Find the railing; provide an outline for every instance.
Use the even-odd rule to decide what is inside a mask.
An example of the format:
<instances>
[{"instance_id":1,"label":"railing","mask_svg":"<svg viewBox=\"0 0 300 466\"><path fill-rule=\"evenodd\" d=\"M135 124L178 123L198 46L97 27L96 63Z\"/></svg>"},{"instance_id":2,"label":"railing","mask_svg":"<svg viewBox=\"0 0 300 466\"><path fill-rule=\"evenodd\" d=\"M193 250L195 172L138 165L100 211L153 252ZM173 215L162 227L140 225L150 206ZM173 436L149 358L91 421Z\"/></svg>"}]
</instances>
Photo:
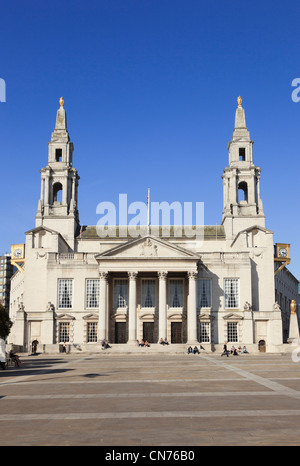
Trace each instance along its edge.
<instances>
[{"instance_id":1,"label":"railing","mask_svg":"<svg viewBox=\"0 0 300 466\"><path fill-rule=\"evenodd\" d=\"M59 253L59 258L63 260L73 260L74 258L74 253Z\"/></svg>"},{"instance_id":2,"label":"railing","mask_svg":"<svg viewBox=\"0 0 300 466\"><path fill-rule=\"evenodd\" d=\"M52 252L48 253L48 259L50 262L63 263L67 261L73 261L85 263L96 263L95 257L96 253L59 253Z\"/></svg>"}]
</instances>

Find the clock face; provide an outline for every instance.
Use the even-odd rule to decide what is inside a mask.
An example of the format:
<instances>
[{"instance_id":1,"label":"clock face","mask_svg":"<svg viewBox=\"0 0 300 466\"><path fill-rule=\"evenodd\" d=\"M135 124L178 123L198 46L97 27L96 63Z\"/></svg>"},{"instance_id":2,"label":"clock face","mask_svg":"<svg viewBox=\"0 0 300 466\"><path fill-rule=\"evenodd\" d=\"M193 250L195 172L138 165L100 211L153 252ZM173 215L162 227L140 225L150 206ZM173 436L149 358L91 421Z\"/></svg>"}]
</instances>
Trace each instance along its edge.
<instances>
[{"instance_id":1,"label":"clock face","mask_svg":"<svg viewBox=\"0 0 300 466\"><path fill-rule=\"evenodd\" d=\"M16 249L14 252L14 257L18 258L22 257L22 250L20 249Z\"/></svg>"},{"instance_id":2,"label":"clock face","mask_svg":"<svg viewBox=\"0 0 300 466\"><path fill-rule=\"evenodd\" d=\"M279 251L279 256L284 257L288 256L287 255L287 250L284 248L280 248Z\"/></svg>"}]
</instances>

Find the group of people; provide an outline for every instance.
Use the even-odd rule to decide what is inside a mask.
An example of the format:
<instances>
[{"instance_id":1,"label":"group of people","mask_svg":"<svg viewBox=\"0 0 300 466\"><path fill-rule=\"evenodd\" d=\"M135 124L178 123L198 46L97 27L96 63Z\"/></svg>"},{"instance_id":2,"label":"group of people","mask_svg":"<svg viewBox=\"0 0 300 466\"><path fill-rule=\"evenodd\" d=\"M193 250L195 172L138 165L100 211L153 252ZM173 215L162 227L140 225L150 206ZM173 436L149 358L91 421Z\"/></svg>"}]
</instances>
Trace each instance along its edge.
<instances>
[{"instance_id":1,"label":"group of people","mask_svg":"<svg viewBox=\"0 0 300 466\"><path fill-rule=\"evenodd\" d=\"M193 349L190 345L187 350L187 354L191 354L189 353L196 354L200 354L200 351L198 347L196 345Z\"/></svg>"},{"instance_id":2,"label":"group of people","mask_svg":"<svg viewBox=\"0 0 300 466\"><path fill-rule=\"evenodd\" d=\"M241 347L240 345L237 349L234 345L233 345L230 350L230 352L227 348L227 342L225 342L223 349L223 354L222 352L221 356L226 355L228 358L229 354L229 353L235 356L239 355L241 353L248 353L246 346Z\"/></svg>"},{"instance_id":3,"label":"group of people","mask_svg":"<svg viewBox=\"0 0 300 466\"><path fill-rule=\"evenodd\" d=\"M150 347L150 345L148 341L146 339L144 342L143 338L141 341L137 340L137 346L144 347Z\"/></svg>"},{"instance_id":4,"label":"group of people","mask_svg":"<svg viewBox=\"0 0 300 466\"><path fill-rule=\"evenodd\" d=\"M148 341L143 339L141 341L137 340L136 343L137 346L144 347L150 347L150 345ZM159 343L159 344L164 345L169 345L167 338L160 338Z\"/></svg>"},{"instance_id":5,"label":"group of people","mask_svg":"<svg viewBox=\"0 0 300 466\"><path fill-rule=\"evenodd\" d=\"M159 344L166 345L170 344L169 343L166 337L163 339L164 338L160 338Z\"/></svg>"}]
</instances>

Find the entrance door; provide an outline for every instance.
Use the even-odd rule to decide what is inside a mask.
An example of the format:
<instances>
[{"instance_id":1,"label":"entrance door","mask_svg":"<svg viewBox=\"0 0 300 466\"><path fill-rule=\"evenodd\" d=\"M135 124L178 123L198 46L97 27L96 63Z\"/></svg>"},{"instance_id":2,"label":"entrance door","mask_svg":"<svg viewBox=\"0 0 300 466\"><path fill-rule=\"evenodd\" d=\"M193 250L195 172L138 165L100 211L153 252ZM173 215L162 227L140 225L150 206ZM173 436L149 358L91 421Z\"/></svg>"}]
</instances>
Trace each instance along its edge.
<instances>
[{"instance_id":1,"label":"entrance door","mask_svg":"<svg viewBox=\"0 0 300 466\"><path fill-rule=\"evenodd\" d=\"M258 344L259 351L262 352L266 352L266 345L265 340L260 340Z\"/></svg>"},{"instance_id":2,"label":"entrance door","mask_svg":"<svg viewBox=\"0 0 300 466\"><path fill-rule=\"evenodd\" d=\"M126 328L126 322L116 322L115 325L115 343L118 344L118 343L121 344L127 343Z\"/></svg>"},{"instance_id":3,"label":"entrance door","mask_svg":"<svg viewBox=\"0 0 300 466\"><path fill-rule=\"evenodd\" d=\"M182 343L182 322L171 322L171 343L180 344Z\"/></svg>"},{"instance_id":4,"label":"entrance door","mask_svg":"<svg viewBox=\"0 0 300 466\"><path fill-rule=\"evenodd\" d=\"M150 343L154 343L154 322L143 322L143 340L146 341L146 340Z\"/></svg>"},{"instance_id":5,"label":"entrance door","mask_svg":"<svg viewBox=\"0 0 300 466\"><path fill-rule=\"evenodd\" d=\"M39 321L29 321L29 326L28 330L29 330L28 334L29 346L28 350L32 348L31 347L32 341L37 340L40 344L42 343L41 338L41 322Z\"/></svg>"}]
</instances>

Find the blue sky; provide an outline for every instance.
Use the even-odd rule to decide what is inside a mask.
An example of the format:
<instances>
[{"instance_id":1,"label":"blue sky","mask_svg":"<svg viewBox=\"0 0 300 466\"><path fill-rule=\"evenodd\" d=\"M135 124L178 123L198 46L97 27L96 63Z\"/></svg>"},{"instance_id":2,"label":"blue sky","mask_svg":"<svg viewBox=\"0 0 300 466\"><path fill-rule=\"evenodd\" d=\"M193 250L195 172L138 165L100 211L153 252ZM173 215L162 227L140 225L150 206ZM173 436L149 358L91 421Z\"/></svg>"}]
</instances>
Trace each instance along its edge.
<instances>
[{"instance_id":1,"label":"blue sky","mask_svg":"<svg viewBox=\"0 0 300 466\"><path fill-rule=\"evenodd\" d=\"M74 165L80 174L79 197L80 220L82 224L97 224L96 205L102 201L118 202L118 193L128 193L128 202L146 200L147 188L151 188L151 201L205 202L205 224L221 224L223 195L221 175L228 162L227 144L232 135L237 96L242 95L247 125L254 143L254 163L262 168L261 192L266 218L266 226L274 232L274 241L291 243L291 271L300 279L299 206L300 104L292 101L292 80L300 76L300 2L243 1L151 0L17 1L1 4L1 22L0 77L6 81L6 102L0 103L1 205L0 252L10 251L10 244L24 242L24 232L33 227L40 190L40 168L47 164L47 145L54 127L60 96L64 96L70 136L74 144Z\"/></svg>"}]
</instances>

